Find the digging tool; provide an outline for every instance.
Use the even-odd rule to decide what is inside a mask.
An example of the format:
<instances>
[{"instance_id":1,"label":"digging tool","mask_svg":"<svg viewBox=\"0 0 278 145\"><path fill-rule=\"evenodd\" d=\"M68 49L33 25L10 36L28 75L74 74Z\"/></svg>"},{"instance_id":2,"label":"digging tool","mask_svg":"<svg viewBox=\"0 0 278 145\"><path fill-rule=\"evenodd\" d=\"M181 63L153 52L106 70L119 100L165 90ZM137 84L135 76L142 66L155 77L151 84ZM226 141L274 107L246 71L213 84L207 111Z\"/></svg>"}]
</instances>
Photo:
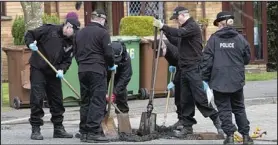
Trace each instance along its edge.
<instances>
[{"instance_id":1,"label":"digging tool","mask_svg":"<svg viewBox=\"0 0 278 145\"><path fill-rule=\"evenodd\" d=\"M111 74L111 78L109 82L108 91L108 98L109 96L108 107L107 112L101 124L103 129L103 132L107 138L112 139L118 139L119 137L114 120L112 116L110 116L111 107L112 103L110 100L111 100L114 86L114 83L115 71L112 71ZM114 106L115 108L115 105Z\"/></svg>"},{"instance_id":2,"label":"digging tool","mask_svg":"<svg viewBox=\"0 0 278 145\"><path fill-rule=\"evenodd\" d=\"M152 114L153 107L154 91L156 79L157 70L159 59L160 52L161 48L163 33L163 31L160 31L160 39L158 47L158 51L159 52L155 53L156 52L157 34L157 28L155 28L154 43L154 55L156 54L156 58L155 56L154 59L153 63L154 65L152 73L152 78L151 85L152 89L150 90L151 92L149 99L149 102L147 106L147 112L142 112L140 124L139 129L139 133L142 135L150 134L156 131L156 118L157 114L153 113Z\"/></svg>"},{"instance_id":3,"label":"digging tool","mask_svg":"<svg viewBox=\"0 0 278 145\"><path fill-rule=\"evenodd\" d=\"M46 62L53 70L56 74L57 72L57 70L47 59L38 49L37 52ZM77 92L69 83L65 78L61 79L66 83L71 90L80 98L80 96ZM35 45L37 42L38 41L35 41Z\"/></svg>"},{"instance_id":4,"label":"digging tool","mask_svg":"<svg viewBox=\"0 0 278 145\"><path fill-rule=\"evenodd\" d=\"M170 97L171 93L171 90L169 89L167 93L166 104L164 115L164 120L162 126L165 126L167 117L169 102ZM173 78L174 74L175 73L169 72L171 73L170 76L169 82L171 82Z\"/></svg>"}]
</instances>

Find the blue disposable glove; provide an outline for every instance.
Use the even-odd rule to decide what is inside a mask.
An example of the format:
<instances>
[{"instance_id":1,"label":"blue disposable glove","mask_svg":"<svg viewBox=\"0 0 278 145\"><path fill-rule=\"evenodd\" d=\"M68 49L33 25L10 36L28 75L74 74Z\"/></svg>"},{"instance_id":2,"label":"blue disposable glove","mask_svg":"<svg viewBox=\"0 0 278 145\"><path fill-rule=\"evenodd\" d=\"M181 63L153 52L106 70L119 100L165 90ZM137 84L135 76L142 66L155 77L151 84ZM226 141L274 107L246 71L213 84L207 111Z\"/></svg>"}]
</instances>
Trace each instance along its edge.
<instances>
[{"instance_id":1,"label":"blue disposable glove","mask_svg":"<svg viewBox=\"0 0 278 145\"><path fill-rule=\"evenodd\" d=\"M58 70L56 76L58 78L62 79L64 77L63 70Z\"/></svg>"},{"instance_id":2,"label":"blue disposable glove","mask_svg":"<svg viewBox=\"0 0 278 145\"><path fill-rule=\"evenodd\" d=\"M173 82L170 82L167 86L168 91L169 90L173 88L174 88L175 84L174 86Z\"/></svg>"},{"instance_id":3,"label":"blue disposable glove","mask_svg":"<svg viewBox=\"0 0 278 145\"><path fill-rule=\"evenodd\" d=\"M203 82L204 91L206 91L209 87L208 83L204 81Z\"/></svg>"},{"instance_id":4,"label":"blue disposable glove","mask_svg":"<svg viewBox=\"0 0 278 145\"><path fill-rule=\"evenodd\" d=\"M36 42L32 42L34 43L29 44L29 48L33 51L37 51L38 49L37 45L36 47Z\"/></svg>"},{"instance_id":5,"label":"blue disposable glove","mask_svg":"<svg viewBox=\"0 0 278 145\"><path fill-rule=\"evenodd\" d=\"M169 66L169 72L174 73L176 71L176 67L174 66Z\"/></svg>"},{"instance_id":6,"label":"blue disposable glove","mask_svg":"<svg viewBox=\"0 0 278 145\"><path fill-rule=\"evenodd\" d=\"M119 65L115 65L112 67L108 68L109 70L114 71L115 71L118 66Z\"/></svg>"}]
</instances>

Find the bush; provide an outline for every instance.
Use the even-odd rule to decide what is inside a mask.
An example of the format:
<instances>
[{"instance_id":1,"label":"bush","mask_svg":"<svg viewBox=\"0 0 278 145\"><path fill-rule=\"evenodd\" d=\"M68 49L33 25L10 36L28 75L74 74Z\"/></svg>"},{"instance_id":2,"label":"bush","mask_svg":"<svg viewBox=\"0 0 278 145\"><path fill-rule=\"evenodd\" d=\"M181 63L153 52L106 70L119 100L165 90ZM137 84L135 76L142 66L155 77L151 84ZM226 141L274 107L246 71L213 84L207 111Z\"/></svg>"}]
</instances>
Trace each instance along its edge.
<instances>
[{"instance_id":1,"label":"bush","mask_svg":"<svg viewBox=\"0 0 278 145\"><path fill-rule=\"evenodd\" d=\"M131 36L149 36L153 35L154 31L153 22L153 17L151 16L128 16L123 18L122 18L120 22L120 35Z\"/></svg>"},{"instance_id":2,"label":"bush","mask_svg":"<svg viewBox=\"0 0 278 145\"><path fill-rule=\"evenodd\" d=\"M55 14L53 15L44 14L42 18L43 22L43 24L61 24L60 21L59 17Z\"/></svg>"},{"instance_id":3,"label":"bush","mask_svg":"<svg viewBox=\"0 0 278 145\"><path fill-rule=\"evenodd\" d=\"M22 16L16 16L16 17L13 23L12 28L12 35L14 39L14 41L13 39L14 45L23 45L25 44L24 40L25 26L24 17Z\"/></svg>"},{"instance_id":4,"label":"bush","mask_svg":"<svg viewBox=\"0 0 278 145\"><path fill-rule=\"evenodd\" d=\"M12 28L12 35L14 39L14 45L23 45L25 44L24 40L25 26L24 16L16 16L16 17L13 23ZM58 16L56 15L52 15L44 14L42 18L43 22L43 24L60 24L60 20Z\"/></svg>"}]
</instances>

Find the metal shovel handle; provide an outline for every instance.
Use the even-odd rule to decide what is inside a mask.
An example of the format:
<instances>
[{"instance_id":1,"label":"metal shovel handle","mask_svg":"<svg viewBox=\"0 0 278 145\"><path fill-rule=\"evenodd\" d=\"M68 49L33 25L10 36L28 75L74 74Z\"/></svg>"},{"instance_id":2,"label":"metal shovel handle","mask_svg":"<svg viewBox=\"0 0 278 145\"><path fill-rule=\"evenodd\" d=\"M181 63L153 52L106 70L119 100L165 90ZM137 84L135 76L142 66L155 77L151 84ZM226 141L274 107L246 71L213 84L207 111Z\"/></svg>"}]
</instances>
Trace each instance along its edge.
<instances>
[{"instance_id":1,"label":"metal shovel handle","mask_svg":"<svg viewBox=\"0 0 278 145\"><path fill-rule=\"evenodd\" d=\"M56 74L57 72L57 70L47 59L38 49L37 52L47 63L53 70ZM77 92L69 83L64 77L63 80L74 93L80 98L80 96Z\"/></svg>"}]
</instances>

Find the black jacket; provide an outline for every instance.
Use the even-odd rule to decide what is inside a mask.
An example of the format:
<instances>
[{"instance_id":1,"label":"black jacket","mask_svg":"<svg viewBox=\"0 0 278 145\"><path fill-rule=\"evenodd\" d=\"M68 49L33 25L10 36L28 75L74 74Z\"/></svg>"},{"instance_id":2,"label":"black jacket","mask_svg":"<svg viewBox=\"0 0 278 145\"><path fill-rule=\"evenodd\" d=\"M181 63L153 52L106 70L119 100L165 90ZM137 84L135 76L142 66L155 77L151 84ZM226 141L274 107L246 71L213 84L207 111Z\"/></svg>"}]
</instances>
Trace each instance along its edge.
<instances>
[{"instance_id":1,"label":"black jacket","mask_svg":"<svg viewBox=\"0 0 278 145\"><path fill-rule=\"evenodd\" d=\"M83 72L90 71L106 75L107 67L112 67L114 64L114 54L112 49L110 45L111 41L109 33L105 28L105 27L100 24L93 22L92 22L82 29L76 34L76 38L74 50L74 54L78 65L79 67L79 72Z\"/></svg>"},{"instance_id":2,"label":"black jacket","mask_svg":"<svg viewBox=\"0 0 278 145\"><path fill-rule=\"evenodd\" d=\"M233 28L225 27L211 35L210 39L208 41L203 53L204 53L204 58L201 66L203 74L203 79L209 82L211 89L221 92L234 92L242 88L245 84L245 69L244 65L248 64L250 60L250 48L249 44L244 37L240 34Z\"/></svg>"},{"instance_id":3,"label":"black jacket","mask_svg":"<svg viewBox=\"0 0 278 145\"><path fill-rule=\"evenodd\" d=\"M171 44L170 42L164 41L166 45L167 48L165 56L164 56L167 61L170 64L168 65L175 66L176 68L176 72L175 74L173 83L176 85L180 85L180 69L178 63L179 54L178 49L175 45Z\"/></svg>"},{"instance_id":4,"label":"black jacket","mask_svg":"<svg viewBox=\"0 0 278 145\"><path fill-rule=\"evenodd\" d=\"M114 85L114 90L113 92L116 96L123 95L127 92L126 91L127 86L131 79L133 71L132 73L132 70L131 59L127 51L126 52L126 47L123 47L122 59L118 62L116 60L115 64L118 65L115 76ZM111 77L111 71L109 71L108 76L108 83Z\"/></svg>"},{"instance_id":5,"label":"black jacket","mask_svg":"<svg viewBox=\"0 0 278 145\"><path fill-rule=\"evenodd\" d=\"M201 31L199 25L195 22L193 18L191 17L179 28L172 28L165 25L161 28L165 33L166 36L171 43L179 48L179 65L181 69L185 68L189 71L192 68L196 68L196 66L198 66L201 61L202 55L202 38Z\"/></svg>"},{"instance_id":6,"label":"black jacket","mask_svg":"<svg viewBox=\"0 0 278 145\"><path fill-rule=\"evenodd\" d=\"M28 30L25 35L25 43L29 48L29 44L33 43L36 39L37 43L37 46L39 50L50 62L57 70L62 69L65 73L68 69L71 64L72 59L73 55L72 53L73 51L72 46L73 48L73 37L69 38L63 35L62 29L63 25L58 25L46 24L38 28L32 30ZM33 52L29 61L31 66L45 71L46 72L48 72L55 73L41 57L37 52Z\"/></svg>"}]
</instances>

